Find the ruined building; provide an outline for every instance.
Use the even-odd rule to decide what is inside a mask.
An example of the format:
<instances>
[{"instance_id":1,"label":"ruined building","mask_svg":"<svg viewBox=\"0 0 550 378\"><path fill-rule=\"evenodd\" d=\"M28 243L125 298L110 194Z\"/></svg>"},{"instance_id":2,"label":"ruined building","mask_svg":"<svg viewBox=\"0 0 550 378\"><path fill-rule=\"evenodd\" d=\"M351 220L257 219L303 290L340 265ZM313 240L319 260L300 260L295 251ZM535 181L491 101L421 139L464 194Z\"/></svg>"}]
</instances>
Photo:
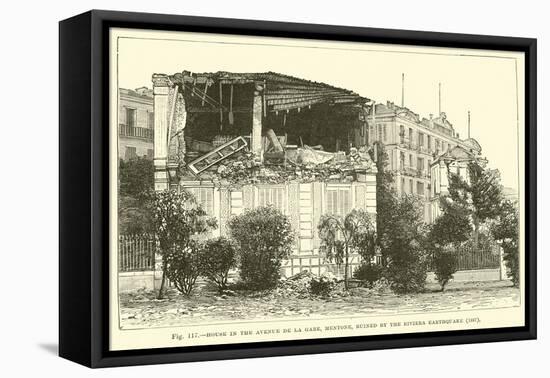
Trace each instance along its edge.
<instances>
[{"instance_id":1,"label":"ruined building","mask_svg":"<svg viewBox=\"0 0 550 378\"><path fill-rule=\"evenodd\" d=\"M367 148L368 99L345 89L271 72L265 73L192 73L185 71L173 75L153 74L154 108L154 145L155 189L184 188L192 192L210 216L216 217L219 226L211 236L228 235L227 223L231 216L240 214L246 209L268 205L274 206L289 217L297 236L291 258L284 264L284 274L291 275L306 269L318 274L337 268L328 263L319 251L320 243L317 227L321 215L325 213L344 215L354 208L362 208L376 216L376 168ZM359 256L354 255L351 261L352 268L359 264Z\"/></svg>"}]
</instances>

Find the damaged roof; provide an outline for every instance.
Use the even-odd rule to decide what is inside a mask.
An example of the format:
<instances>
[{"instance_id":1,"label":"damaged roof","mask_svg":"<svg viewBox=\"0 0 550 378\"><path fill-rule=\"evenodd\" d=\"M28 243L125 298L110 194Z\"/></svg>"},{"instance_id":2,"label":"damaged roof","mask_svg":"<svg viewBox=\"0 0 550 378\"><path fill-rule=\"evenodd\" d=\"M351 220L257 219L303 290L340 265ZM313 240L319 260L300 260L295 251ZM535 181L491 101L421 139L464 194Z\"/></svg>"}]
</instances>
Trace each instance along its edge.
<instances>
[{"instance_id":1,"label":"damaged roof","mask_svg":"<svg viewBox=\"0 0 550 378\"><path fill-rule=\"evenodd\" d=\"M174 84L179 84L185 87L199 85L208 87L215 84L253 84L262 86L268 112L275 112L308 107L321 103L351 105L363 105L371 100L361 96L349 90L332 86L328 84L299 78L274 72L254 73L237 73L221 71L212 73L192 73L187 71L168 76Z\"/></svg>"}]
</instances>

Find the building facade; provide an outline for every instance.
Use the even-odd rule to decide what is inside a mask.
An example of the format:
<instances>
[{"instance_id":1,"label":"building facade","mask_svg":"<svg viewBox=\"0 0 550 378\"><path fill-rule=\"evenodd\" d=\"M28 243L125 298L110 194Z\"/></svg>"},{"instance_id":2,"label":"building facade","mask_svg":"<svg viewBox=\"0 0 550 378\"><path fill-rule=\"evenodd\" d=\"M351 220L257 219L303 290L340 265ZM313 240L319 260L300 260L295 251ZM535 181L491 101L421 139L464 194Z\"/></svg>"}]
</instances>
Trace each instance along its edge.
<instances>
[{"instance_id":1,"label":"building facade","mask_svg":"<svg viewBox=\"0 0 550 378\"><path fill-rule=\"evenodd\" d=\"M154 120L153 103L153 94L152 90L144 87L133 90L125 89L119 89L119 121L118 132L119 136L118 149L118 155L120 159L128 160L137 157L145 157L153 159Z\"/></svg>"},{"instance_id":2,"label":"building facade","mask_svg":"<svg viewBox=\"0 0 550 378\"><path fill-rule=\"evenodd\" d=\"M384 104L376 104L370 114L367 137L369 146L376 142L384 143L388 157L388 168L395 173L395 179L394 186L398 194L415 194L424 200L424 220L429 223L434 220L431 207L432 195L431 167L434 160L439 156L459 145L467 150L480 147L473 139L462 140L455 131L444 112L440 113L439 117L422 118L417 114L405 107L398 106L391 102Z\"/></svg>"}]
</instances>

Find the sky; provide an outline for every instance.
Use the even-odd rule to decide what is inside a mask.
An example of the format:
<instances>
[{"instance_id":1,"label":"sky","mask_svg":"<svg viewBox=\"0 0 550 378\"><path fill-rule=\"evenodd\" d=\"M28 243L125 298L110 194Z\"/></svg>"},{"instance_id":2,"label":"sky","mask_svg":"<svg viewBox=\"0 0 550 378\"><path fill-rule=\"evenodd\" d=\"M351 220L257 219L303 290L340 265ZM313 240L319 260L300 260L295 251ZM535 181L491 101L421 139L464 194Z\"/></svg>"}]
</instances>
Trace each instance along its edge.
<instances>
[{"instance_id":1,"label":"sky","mask_svg":"<svg viewBox=\"0 0 550 378\"><path fill-rule=\"evenodd\" d=\"M516 53L473 50L448 49L360 43L350 43L188 33L150 32L137 33L132 30L130 38L118 38L118 86L124 88L152 87L151 77L153 73L173 74L180 71L203 72L227 71L234 72L262 72L271 71L325 83L348 89L377 102L392 101L401 105L401 76L405 74L405 106L423 117L438 113L438 83L442 85L442 109L462 139L467 137L467 113L471 111L471 136L480 143L491 168L499 168L503 185L518 189L518 139L522 134L520 130L523 111L522 73L523 65L522 56Z\"/></svg>"}]
</instances>

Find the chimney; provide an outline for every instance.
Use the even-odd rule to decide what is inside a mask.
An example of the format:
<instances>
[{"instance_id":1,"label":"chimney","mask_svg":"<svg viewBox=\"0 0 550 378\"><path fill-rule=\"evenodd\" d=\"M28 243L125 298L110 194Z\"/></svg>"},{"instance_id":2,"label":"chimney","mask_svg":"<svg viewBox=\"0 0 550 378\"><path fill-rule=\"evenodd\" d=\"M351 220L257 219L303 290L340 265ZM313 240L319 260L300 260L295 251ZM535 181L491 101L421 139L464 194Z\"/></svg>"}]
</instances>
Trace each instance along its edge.
<instances>
[{"instance_id":1,"label":"chimney","mask_svg":"<svg viewBox=\"0 0 550 378\"><path fill-rule=\"evenodd\" d=\"M439 83L439 89L438 106L438 112L441 116L442 111L441 113L441 83Z\"/></svg>"},{"instance_id":2,"label":"chimney","mask_svg":"<svg viewBox=\"0 0 550 378\"><path fill-rule=\"evenodd\" d=\"M401 107L404 107L404 88L405 76L403 72L402 74L402 90L401 103Z\"/></svg>"},{"instance_id":3,"label":"chimney","mask_svg":"<svg viewBox=\"0 0 550 378\"><path fill-rule=\"evenodd\" d=\"M468 111L468 139L470 139L470 111Z\"/></svg>"}]
</instances>

